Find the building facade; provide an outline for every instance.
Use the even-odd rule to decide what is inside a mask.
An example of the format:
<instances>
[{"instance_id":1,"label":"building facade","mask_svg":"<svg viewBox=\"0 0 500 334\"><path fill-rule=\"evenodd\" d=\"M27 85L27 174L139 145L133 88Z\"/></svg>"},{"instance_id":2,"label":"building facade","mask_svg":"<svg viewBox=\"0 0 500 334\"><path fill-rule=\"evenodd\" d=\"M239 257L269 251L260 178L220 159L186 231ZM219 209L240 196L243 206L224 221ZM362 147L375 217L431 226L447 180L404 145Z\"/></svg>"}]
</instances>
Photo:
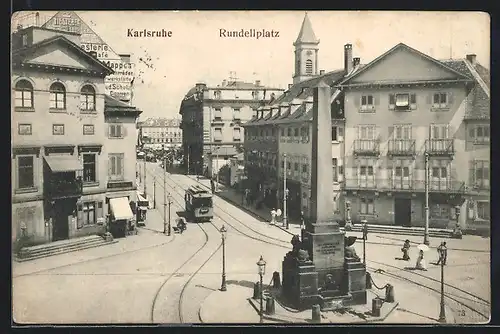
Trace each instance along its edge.
<instances>
[{"instance_id":1,"label":"building facade","mask_svg":"<svg viewBox=\"0 0 500 334\"><path fill-rule=\"evenodd\" d=\"M115 190L108 188L109 173L107 127L105 123L105 93L104 80L113 70L79 47L78 34L64 33L35 27L31 27L12 34L12 62L13 66L12 79L13 95L12 106L12 159L13 241L24 235L33 243L42 243L86 235L101 233L105 230L105 219L108 212L106 204L107 193ZM131 136L131 146L135 147L135 138ZM135 152L125 159L135 159ZM122 118L114 117L117 122ZM134 170L131 180L135 178Z\"/></svg>"},{"instance_id":2,"label":"building facade","mask_svg":"<svg viewBox=\"0 0 500 334\"><path fill-rule=\"evenodd\" d=\"M141 142L143 143L145 148L164 147L182 147L182 131L180 128L180 119L153 118L149 118L139 123L139 126L141 138Z\"/></svg>"},{"instance_id":3,"label":"building facade","mask_svg":"<svg viewBox=\"0 0 500 334\"><path fill-rule=\"evenodd\" d=\"M429 226L444 228L454 226L456 206L459 210L461 227L467 229L468 207L477 210L477 203L483 203L483 193L489 186L489 162L486 156L489 146L489 123L487 119L471 120L479 115L475 101L476 92L484 90L481 77L472 75L470 60L461 61L465 70L454 69L450 62L440 62L403 44L399 44L338 85L345 93L346 128L345 135L345 181L343 190L351 206L351 215L354 221L366 220L371 223L411 226L423 226L425 222L425 189L427 185L429 194ZM477 139L477 128L480 128L480 144ZM472 166L470 170L462 166Z\"/></svg>"},{"instance_id":4,"label":"building facade","mask_svg":"<svg viewBox=\"0 0 500 334\"><path fill-rule=\"evenodd\" d=\"M237 153L244 140L244 130L241 125L252 118L257 108L280 95L283 90L264 86L259 80L254 83L246 83L232 79L214 87L211 87L201 83L196 84L186 95L181 104L180 112L182 119L181 125L184 156L184 164L188 173L206 174L215 175L222 166L214 162L222 159L227 162L230 157Z\"/></svg>"}]
</instances>

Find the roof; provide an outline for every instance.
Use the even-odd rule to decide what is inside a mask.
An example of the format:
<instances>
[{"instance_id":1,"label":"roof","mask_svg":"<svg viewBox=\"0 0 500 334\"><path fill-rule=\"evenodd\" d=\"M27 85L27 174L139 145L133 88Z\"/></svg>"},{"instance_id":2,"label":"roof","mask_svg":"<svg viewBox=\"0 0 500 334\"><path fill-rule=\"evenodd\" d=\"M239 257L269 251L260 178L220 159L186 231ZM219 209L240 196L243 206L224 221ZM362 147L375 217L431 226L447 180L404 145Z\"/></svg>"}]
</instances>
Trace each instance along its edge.
<instances>
[{"instance_id":1,"label":"roof","mask_svg":"<svg viewBox=\"0 0 500 334\"><path fill-rule=\"evenodd\" d=\"M343 80L339 85L347 85L349 81L356 77L365 71L369 69L378 63L382 61L388 56L399 49L403 48L424 58L434 63L438 66L442 67L454 73L461 79L468 80L472 78L450 67L446 64L431 57L415 49L414 49L403 43L400 43L395 46L378 57L373 60L369 63L358 70L357 72Z\"/></svg>"},{"instance_id":2,"label":"roof","mask_svg":"<svg viewBox=\"0 0 500 334\"><path fill-rule=\"evenodd\" d=\"M159 118L148 118L145 120L140 122L141 127L179 127L180 125L180 120L178 119L171 119L163 118L157 117Z\"/></svg>"},{"instance_id":3,"label":"roof","mask_svg":"<svg viewBox=\"0 0 500 334\"><path fill-rule=\"evenodd\" d=\"M302 25L295 43L297 44L304 43L310 43L315 44L319 43L319 40L317 39L308 16L306 12L303 20Z\"/></svg>"},{"instance_id":4,"label":"roof","mask_svg":"<svg viewBox=\"0 0 500 334\"><path fill-rule=\"evenodd\" d=\"M89 53L85 52L82 48L64 36L58 35L46 39L28 46L13 50L12 53L12 59L13 63L19 62L23 62L27 55L33 53L42 47L52 44L57 43L61 43L67 46L74 52L78 54L92 64L101 69L102 73L108 75L114 73L113 69L106 65L95 57ZM69 67L67 66L60 66L63 67Z\"/></svg>"},{"instance_id":5,"label":"roof","mask_svg":"<svg viewBox=\"0 0 500 334\"><path fill-rule=\"evenodd\" d=\"M113 111L117 111L135 113L136 115L137 116L143 112L139 110L136 107L128 105L127 103L118 100L106 94L105 97L105 112Z\"/></svg>"}]
</instances>

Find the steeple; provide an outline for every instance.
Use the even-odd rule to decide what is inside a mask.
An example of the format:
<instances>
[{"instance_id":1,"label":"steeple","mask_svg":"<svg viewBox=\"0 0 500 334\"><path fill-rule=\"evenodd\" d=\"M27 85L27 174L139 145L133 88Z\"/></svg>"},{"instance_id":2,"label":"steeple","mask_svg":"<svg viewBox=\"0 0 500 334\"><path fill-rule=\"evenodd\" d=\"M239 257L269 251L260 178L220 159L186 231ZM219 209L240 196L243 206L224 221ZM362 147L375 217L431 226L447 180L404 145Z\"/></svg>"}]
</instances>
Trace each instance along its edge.
<instances>
[{"instance_id":1,"label":"steeple","mask_svg":"<svg viewBox=\"0 0 500 334\"><path fill-rule=\"evenodd\" d=\"M295 72L293 76L293 83L295 84L304 80L309 79L317 75L318 75L318 46L320 41L316 37L309 19L307 12L306 12L297 38L293 45L295 46Z\"/></svg>"},{"instance_id":2,"label":"steeple","mask_svg":"<svg viewBox=\"0 0 500 334\"><path fill-rule=\"evenodd\" d=\"M316 37L309 19L307 12L306 12L304 17L300 31L294 45L302 43L306 43L317 44L319 43L319 41Z\"/></svg>"}]
</instances>

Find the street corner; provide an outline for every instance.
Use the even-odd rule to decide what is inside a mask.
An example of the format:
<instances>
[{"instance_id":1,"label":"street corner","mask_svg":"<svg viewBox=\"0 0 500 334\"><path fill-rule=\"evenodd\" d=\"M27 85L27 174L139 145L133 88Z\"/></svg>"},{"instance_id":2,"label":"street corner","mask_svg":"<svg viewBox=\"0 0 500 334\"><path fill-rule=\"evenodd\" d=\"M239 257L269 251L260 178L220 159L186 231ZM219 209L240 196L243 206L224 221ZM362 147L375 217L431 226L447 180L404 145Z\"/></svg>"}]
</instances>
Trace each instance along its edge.
<instances>
[{"instance_id":1,"label":"street corner","mask_svg":"<svg viewBox=\"0 0 500 334\"><path fill-rule=\"evenodd\" d=\"M253 294L253 289L238 285L228 284L226 291L217 290L212 292L201 304L199 311L199 318L202 323L259 323L259 315L249 302L249 298L251 298Z\"/></svg>"}]
</instances>

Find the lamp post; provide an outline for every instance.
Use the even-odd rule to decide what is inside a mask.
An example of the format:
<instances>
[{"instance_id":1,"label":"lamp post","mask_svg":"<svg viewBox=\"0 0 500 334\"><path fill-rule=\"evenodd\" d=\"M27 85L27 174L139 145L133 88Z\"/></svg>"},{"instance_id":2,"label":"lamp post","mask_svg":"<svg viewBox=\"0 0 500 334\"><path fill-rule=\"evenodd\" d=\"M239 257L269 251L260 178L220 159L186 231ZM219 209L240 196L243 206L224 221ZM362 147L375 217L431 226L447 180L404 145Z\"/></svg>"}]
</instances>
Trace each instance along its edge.
<instances>
[{"instance_id":1,"label":"lamp post","mask_svg":"<svg viewBox=\"0 0 500 334\"><path fill-rule=\"evenodd\" d=\"M284 159L284 163L283 184L283 226L287 228L288 230L288 226L287 207L287 199L288 195L287 182L287 157L286 153L283 154Z\"/></svg>"},{"instance_id":2,"label":"lamp post","mask_svg":"<svg viewBox=\"0 0 500 334\"><path fill-rule=\"evenodd\" d=\"M428 232L429 226L429 155L426 151L425 156L425 185L424 183L425 189L425 220L424 243L425 245L429 245L429 230Z\"/></svg>"},{"instance_id":3,"label":"lamp post","mask_svg":"<svg viewBox=\"0 0 500 334\"><path fill-rule=\"evenodd\" d=\"M368 228L367 221L365 220L362 221L363 225L363 262L365 265L366 267L366 243L368 231Z\"/></svg>"},{"instance_id":4,"label":"lamp post","mask_svg":"<svg viewBox=\"0 0 500 334\"><path fill-rule=\"evenodd\" d=\"M453 237L459 239L463 238L462 237L462 233L459 220L460 215L460 211L461 207L457 205L456 207L455 205L455 218L456 220L455 227L453 230Z\"/></svg>"},{"instance_id":5,"label":"lamp post","mask_svg":"<svg viewBox=\"0 0 500 334\"><path fill-rule=\"evenodd\" d=\"M444 247L442 243L438 248L439 254L440 254L441 274L441 292L440 307L439 322L444 323L446 322L445 308L444 299L444 255L445 257Z\"/></svg>"},{"instance_id":6,"label":"lamp post","mask_svg":"<svg viewBox=\"0 0 500 334\"><path fill-rule=\"evenodd\" d=\"M224 225L223 225L220 230L221 235L222 239L222 281L220 291L225 291L227 290L226 286L226 282L225 263L225 240L227 231Z\"/></svg>"},{"instance_id":7,"label":"lamp post","mask_svg":"<svg viewBox=\"0 0 500 334\"><path fill-rule=\"evenodd\" d=\"M265 274L265 270L266 262L261 255L260 259L257 263L259 276L260 278L260 323L263 323L263 275Z\"/></svg>"},{"instance_id":8,"label":"lamp post","mask_svg":"<svg viewBox=\"0 0 500 334\"><path fill-rule=\"evenodd\" d=\"M147 174L146 167L146 157L145 155L143 162L144 162L143 167L144 165L144 174L143 178L144 182L144 195L147 200L147 191L146 174Z\"/></svg>"},{"instance_id":9,"label":"lamp post","mask_svg":"<svg viewBox=\"0 0 500 334\"><path fill-rule=\"evenodd\" d=\"M350 215L351 209L351 205L350 201L346 201L345 205L346 209L346 216L345 229L349 231L352 230L351 213Z\"/></svg>"},{"instance_id":10,"label":"lamp post","mask_svg":"<svg viewBox=\"0 0 500 334\"><path fill-rule=\"evenodd\" d=\"M154 177L153 182L153 209L156 209L156 177Z\"/></svg>"},{"instance_id":11,"label":"lamp post","mask_svg":"<svg viewBox=\"0 0 500 334\"><path fill-rule=\"evenodd\" d=\"M167 201L168 207L168 234L166 235L170 236L171 234L171 210L172 198L170 194L170 192L167 197L168 203Z\"/></svg>"}]
</instances>

